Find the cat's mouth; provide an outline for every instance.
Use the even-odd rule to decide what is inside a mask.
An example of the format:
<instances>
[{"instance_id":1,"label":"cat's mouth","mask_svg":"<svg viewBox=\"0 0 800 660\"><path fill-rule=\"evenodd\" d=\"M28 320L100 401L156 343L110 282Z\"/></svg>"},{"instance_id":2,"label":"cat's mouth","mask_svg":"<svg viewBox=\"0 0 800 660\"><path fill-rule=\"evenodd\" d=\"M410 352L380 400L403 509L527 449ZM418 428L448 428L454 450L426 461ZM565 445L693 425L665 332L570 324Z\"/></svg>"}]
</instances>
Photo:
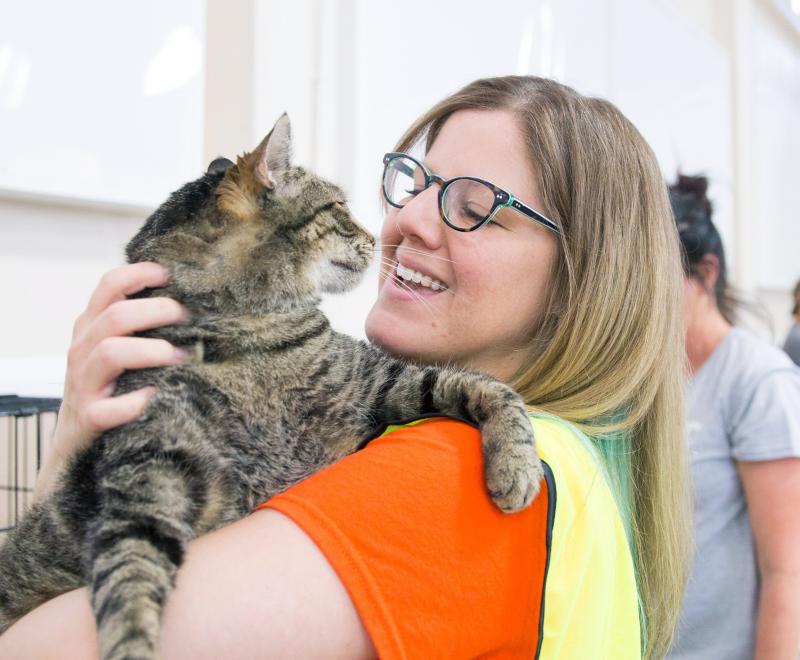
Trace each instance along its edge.
<instances>
[{"instance_id":1,"label":"cat's mouth","mask_svg":"<svg viewBox=\"0 0 800 660\"><path fill-rule=\"evenodd\" d=\"M318 273L320 291L330 293L342 293L351 289L359 282L366 268L367 264L357 260L341 259L329 259Z\"/></svg>"},{"instance_id":2,"label":"cat's mouth","mask_svg":"<svg viewBox=\"0 0 800 660\"><path fill-rule=\"evenodd\" d=\"M335 267L340 268L353 273L358 273L362 272L363 268L359 265L347 262L332 260L331 265Z\"/></svg>"}]
</instances>

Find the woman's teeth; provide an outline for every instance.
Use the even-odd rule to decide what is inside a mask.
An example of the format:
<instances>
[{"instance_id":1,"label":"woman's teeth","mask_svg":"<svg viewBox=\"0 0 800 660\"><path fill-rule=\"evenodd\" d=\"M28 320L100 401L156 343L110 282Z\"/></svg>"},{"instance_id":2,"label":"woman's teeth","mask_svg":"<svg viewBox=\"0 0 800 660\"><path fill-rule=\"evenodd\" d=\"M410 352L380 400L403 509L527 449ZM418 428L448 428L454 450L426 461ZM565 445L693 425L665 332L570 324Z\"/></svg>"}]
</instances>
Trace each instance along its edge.
<instances>
[{"instance_id":1,"label":"woman's teeth","mask_svg":"<svg viewBox=\"0 0 800 660\"><path fill-rule=\"evenodd\" d=\"M406 281L409 281L431 289L435 291L444 290L446 287L437 280L434 280L430 277L412 269L403 266L398 264L396 269L396 273L398 277Z\"/></svg>"}]
</instances>

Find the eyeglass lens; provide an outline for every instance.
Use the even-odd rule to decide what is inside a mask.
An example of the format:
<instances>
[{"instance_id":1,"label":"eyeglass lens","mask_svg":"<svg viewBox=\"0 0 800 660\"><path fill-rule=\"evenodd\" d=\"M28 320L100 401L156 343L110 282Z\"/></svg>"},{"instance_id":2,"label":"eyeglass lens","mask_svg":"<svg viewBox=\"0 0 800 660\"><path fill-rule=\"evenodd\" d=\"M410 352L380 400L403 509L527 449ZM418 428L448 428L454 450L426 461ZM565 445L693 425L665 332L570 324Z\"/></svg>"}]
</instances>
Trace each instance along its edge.
<instances>
[{"instance_id":1,"label":"eyeglass lens","mask_svg":"<svg viewBox=\"0 0 800 660\"><path fill-rule=\"evenodd\" d=\"M459 178L447 184L443 196L442 204L445 217L448 223L460 229L469 229L481 223L491 211L494 204L494 191L482 182L467 178ZM425 189L425 172L415 161L404 157L396 157L387 163L384 181L384 191L389 202L395 206L402 207Z\"/></svg>"}]
</instances>

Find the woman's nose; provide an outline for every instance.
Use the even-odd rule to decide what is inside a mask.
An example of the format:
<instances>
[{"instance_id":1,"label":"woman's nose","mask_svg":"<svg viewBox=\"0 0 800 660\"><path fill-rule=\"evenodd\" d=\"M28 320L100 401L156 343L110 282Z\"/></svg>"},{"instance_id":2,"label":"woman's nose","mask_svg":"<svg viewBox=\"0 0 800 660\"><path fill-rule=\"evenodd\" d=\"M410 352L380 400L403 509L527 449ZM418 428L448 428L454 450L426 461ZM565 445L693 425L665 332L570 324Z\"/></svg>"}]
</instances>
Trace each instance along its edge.
<instances>
[{"instance_id":1,"label":"woman's nose","mask_svg":"<svg viewBox=\"0 0 800 660\"><path fill-rule=\"evenodd\" d=\"M407 203L394 214L394 219L397 229L405 238L415 240L422 243L429 249L436 249L441 245L443 238L444 223L441 219L438 204L438 186L432 185Z\"/></svg>"}]
</instances>

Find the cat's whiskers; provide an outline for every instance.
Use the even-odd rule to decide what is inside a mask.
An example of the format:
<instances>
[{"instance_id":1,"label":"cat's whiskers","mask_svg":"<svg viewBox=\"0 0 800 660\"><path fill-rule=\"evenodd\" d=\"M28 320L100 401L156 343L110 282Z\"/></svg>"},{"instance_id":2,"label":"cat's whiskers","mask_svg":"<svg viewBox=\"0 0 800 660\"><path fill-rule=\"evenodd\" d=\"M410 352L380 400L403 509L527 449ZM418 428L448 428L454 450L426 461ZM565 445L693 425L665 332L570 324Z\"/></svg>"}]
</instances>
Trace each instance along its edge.
<instances>
[{"instance_id":1,"label":"cat's whiskers","mask_svg":"<svg viewBox=\"0 0 800 660\"><path fill-rule=\"evenodd\" d=\"M388 267L392 272L395 272L397 267L400 265L398 260L381 256L380 258L383 265ZM439 291L448 291L447 287L443 283L439 282L440 286Z\"/></svg>"},{"instance_id":2,"label":"cat's whiskers","mask_svg":"<svg viewBox=\"0 0 800 660\"><path fill-rule=\"evenodd\" d=\"M414 299L422 304L437 320L441 320L440 314L433 308L431 304L427 301L416 291L405 282L401 278L397 277L394 269L396 264L392 264L389 260L383 259L382 260L383 265L389 266L389 270L384 270L382 269L379 275L383 281L388 278L394 278L397 283L411 294Z\"/></svg>"},{"instance_id":3,"label":"cat's whiskers","mask_svg":"<svg viewBox=\"0 0 800 660\"><path fill-rule=\"evenodd\" d=\"M402 246L405 251L412 252L430 258L437 259L455 264L455 261L436 255L431 254L425 251L407 246ZM392 247L396 248L401 246L393 244L387 244L376 244L373 249L377 252L381 251L383 247Z\"/></svg>"},{"instance_id":4,"label":"cat's whiskers","mask_svg":"<svg viewBox=\"0 0 800 660\"><path fill-rule=\"evenodd\" d=\"M430 314L438 320L442 320L440 314L421 296L404 282L399 279L397 281L399 285L408 291L414 299L422 304ZM394 276L383 272L381 276L384 280L388 277L394 277Z\"/></svg>"},{"instance_id":5,"label":"cat's whiskers","mask_svg":"<svg viewBox=\"0 0 800 660\"><path fill-rule=\"evenodd\" d=\"M395 272L396 268L400 263L396 260L381 256L381 263L389 269L393 273ZM438 290L445 293L448 293L455 298L458 298L468 303L470 301L461 293L457 294L450 289L442 285L442 287ZM402 282L401 278L397 279Z\"/></svg>"}]
</instances>

